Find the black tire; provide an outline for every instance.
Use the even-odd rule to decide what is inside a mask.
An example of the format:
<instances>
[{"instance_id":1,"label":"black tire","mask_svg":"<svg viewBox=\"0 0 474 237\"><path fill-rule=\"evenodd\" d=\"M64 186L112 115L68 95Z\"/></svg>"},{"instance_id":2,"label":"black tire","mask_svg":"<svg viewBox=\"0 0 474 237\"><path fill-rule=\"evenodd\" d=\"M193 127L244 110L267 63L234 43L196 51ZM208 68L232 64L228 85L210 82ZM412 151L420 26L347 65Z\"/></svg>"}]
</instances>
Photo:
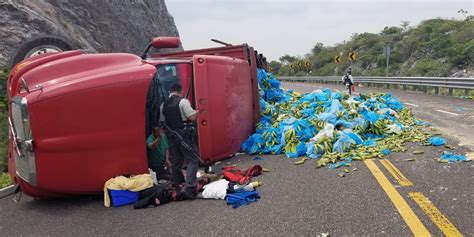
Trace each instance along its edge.
<instances>
[{"instance_id":1,"label":"black tire","mask_svg":"<svg viewBox=\"0 0 474 237\"><path fill-rule=\"evenodd\" d=\"M32 50L36 48L40 49L43 45L46 49L48 47L57 49L60 51L66 51L71 50L76 48L73 44L62 38L57 36L40 36L27 41L20 46L13 55L10 61L10 67L12 67L21 61L28 57Z\"/></svg>"}]
</instances>

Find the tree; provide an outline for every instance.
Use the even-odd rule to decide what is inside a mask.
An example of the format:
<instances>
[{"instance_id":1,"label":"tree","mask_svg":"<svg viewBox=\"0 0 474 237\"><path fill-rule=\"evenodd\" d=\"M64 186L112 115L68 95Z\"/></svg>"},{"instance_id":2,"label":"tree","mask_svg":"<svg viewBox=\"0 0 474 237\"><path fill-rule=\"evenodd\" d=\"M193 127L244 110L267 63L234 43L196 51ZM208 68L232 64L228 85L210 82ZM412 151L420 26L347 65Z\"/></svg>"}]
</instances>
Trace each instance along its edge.
<instances>
[{"instance_id":1,"label":"tree","mask_svg":"<svg viewBox=\"0 0 474 237\"><path fill-rule=\"evenodd\" d=\"M269 61L268 68L270 71L271 72L276 75L279 75L280 70L282 66L282 64L280 62L276 61L271 61L270 63Z\"/></svg>"},{"instance_id":2,"label":"tree","mask_svg":"<svg viewBox=\"0 0 474 237\"><path fill-rule=\"evenodd\" d=\"M297 57L288 55L289 54L285 54L285 55L279 58L280 62L285 65L287 65L297 60Z\"/></svg>"},{"instance_id":3,"label":"tree","mask_svg":"<svg viewBox=\"0 0 474 237\"><path fill-rule=\"evenodd\" d=\"M406 32L408 31L410 27L409 28L410 21L402 21L401 24L402 30L403 28L402 32Z\"/></svg>"}]
</instances>

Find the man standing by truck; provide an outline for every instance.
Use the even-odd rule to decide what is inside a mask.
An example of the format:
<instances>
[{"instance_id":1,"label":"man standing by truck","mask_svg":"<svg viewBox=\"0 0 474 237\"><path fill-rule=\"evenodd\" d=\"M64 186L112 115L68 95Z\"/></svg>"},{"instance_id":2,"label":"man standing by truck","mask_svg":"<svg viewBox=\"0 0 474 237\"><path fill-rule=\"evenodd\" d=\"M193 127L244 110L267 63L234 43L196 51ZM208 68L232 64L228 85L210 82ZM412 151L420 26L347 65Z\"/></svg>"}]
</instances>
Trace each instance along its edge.
<instances>
[{"instance_id":1,"label":"man standing by truck","mask_svg":"<svg viewBox=\"0 0 474 237\"><path fill-rule=\"evenodd\" d=\"M161 127L155 127L150 135L147 139L147 146L149 149L147 159L149 168L155 172L158 180L161 179L165 179L169 180L171 176L170 172L164 167L171 167L169 157L168 140Z\"/></svg>"},{"instance_id":2,"label":"man standing by truck","mask_svg":"<svg viewBox=\"0 0 474 237\"><path fill-rule=\"evenodd\" d=\"M169 139L169 149L171 154L172 172L172 181L176 186L185 183L183 190L184 194L190 199L194 199L194 193L193 193L196 183L196 176L200 160L194 153L198 153L195 139L196 137L196 131L193 122L197 119L198 111L194 110L187 99L181 97L182 87L179 83L176 83L171 86L169 96L160 107L160 120L165 122L166 125L172 130L177 132L191 148L191 150L186 149L181 143L180 138L170 132L167 134ZM181 170L184 162L186 162L186 181Z\"/></svg>"}]
</instances>

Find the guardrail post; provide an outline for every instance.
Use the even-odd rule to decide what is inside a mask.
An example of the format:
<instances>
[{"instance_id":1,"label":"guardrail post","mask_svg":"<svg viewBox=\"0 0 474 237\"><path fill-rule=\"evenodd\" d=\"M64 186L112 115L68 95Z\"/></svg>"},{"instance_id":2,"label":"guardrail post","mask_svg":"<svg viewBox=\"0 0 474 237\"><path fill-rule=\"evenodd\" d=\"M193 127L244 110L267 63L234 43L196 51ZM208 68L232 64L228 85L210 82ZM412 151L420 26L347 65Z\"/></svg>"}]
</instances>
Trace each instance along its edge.
<instances>
[{"instance_id":1,"label":"guardrail post","mask_svg":"<svg viewBox=\"0 0 474 237\"><path fill-rule=\"evenodd\" d=\"M465 89L464 92L465 96L469 96L469 89Z\"/></svg>"},{"instance_id":2,"label":"guardrail post","mask_svg":"<svg viewBox=\"0 0 474 237\"><path fill-rule=\"evenodd\" d=\"M435 94L438 95L439 95L439 87L435 87Z\"/></svg>"},{"instance_id":3,"label":"guardrail post","mask_svg":"<svg viewBox=\"0 0 474 237\"><path fill-rule=\"evenodd\" d=\"M407 85L403 85L403 90L407 91L405 90L407 90Z\"/></svg>"},{"instance_id":4,"label":"guardrail post","mask_svg":"<svg viewBox=\"0 0 474 237\"><path fill-rule=\"evenodd\" d=\"M427 93L427 86L423 86L423 92L426 93Z\"/></svg>"},{"instance_id":5,"label":"guardrail post","mask_svg":"<svg viewBox=\"0 0 474 237\"><path fill-rule=\"evenodd\" d=\"M453 88L449 88L448 90L448 94L449 96L453 96Z\"/></svg>"}]
</instances>

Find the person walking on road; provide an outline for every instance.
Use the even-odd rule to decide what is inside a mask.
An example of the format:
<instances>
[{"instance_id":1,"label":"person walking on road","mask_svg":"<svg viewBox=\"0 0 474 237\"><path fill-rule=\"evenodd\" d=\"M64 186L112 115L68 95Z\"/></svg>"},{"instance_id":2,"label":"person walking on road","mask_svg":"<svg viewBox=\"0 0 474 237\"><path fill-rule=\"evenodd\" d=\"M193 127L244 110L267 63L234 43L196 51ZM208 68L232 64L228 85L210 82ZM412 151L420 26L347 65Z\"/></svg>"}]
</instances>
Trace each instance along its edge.
<instances>
[{"instance_id":1,"label":"person walking on road","mask_svg":"<svg viewBox=\"0 0 474 237\"><path fill-rule=\"evenodd\" d=\"M350 96L353 89L354 81L353 83L353 78L351 74L351 68L349 68L346 74L342 78L343 84L348 87L349 92Z\"/></svg>"},{"instance_id":2,"label":"person walking on road","mask_svg":"<svg viewBox=\"0 0 474 237\"><path fill-rule=\"evenodd\" d=\"M179 83L176 83L171 86L169 96L160 107L160 120L166 123L169 128L175 131L184 138L184 140L191 148L191 152L183 147L178 137L169 132L167 135L169 140L169 149L171 154L172 172L172 181L175 185L179 186L184 184L183 193L189 197L186 199L194 199L194 191L196 184L196 175L198 170L200 159L192 154L194 153L198 154L198 151L196 143L196 131L193 122L197 119L198 111L194 110L187 99L181 97L182 87ZM181 170L184 162L186 162L186 179L185 179Z\"/></svg>"}]
</instances>

